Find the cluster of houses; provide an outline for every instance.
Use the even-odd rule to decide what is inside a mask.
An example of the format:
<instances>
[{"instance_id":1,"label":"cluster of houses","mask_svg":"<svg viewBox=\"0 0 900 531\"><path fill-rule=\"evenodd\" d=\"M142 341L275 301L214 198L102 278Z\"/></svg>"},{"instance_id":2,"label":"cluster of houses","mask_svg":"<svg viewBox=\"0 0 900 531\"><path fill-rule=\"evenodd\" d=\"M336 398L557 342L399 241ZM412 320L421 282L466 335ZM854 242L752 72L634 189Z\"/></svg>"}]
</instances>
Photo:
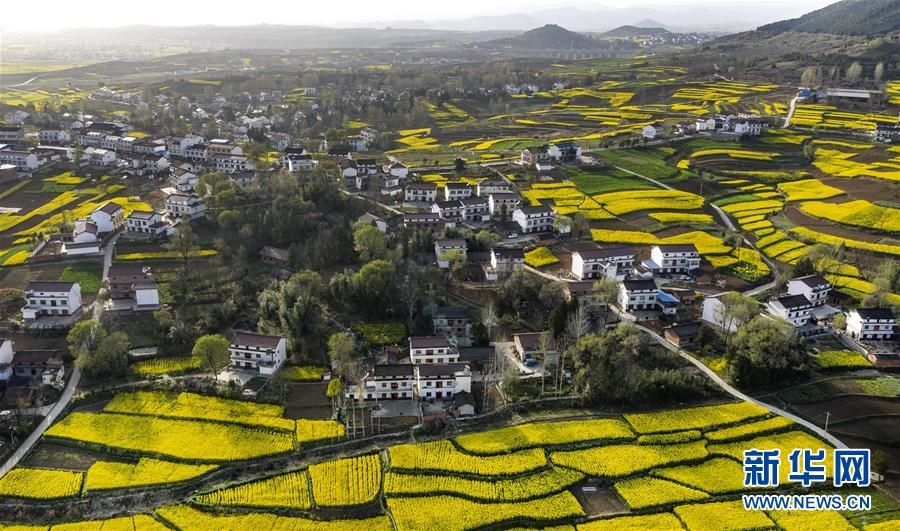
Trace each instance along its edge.
<instances>
[{"instance_id":1,"label":"cluster of houses","mask_svg":"<svg viewBox=\"0 0 900 531\"><path fill-rule=\"evenodd\" d=\"M672 132L677 135L682 135L698 133L710 135L719 140L729 140L736 141L746 137L754 137L762 135L764 126L759 114L743 113L738 114L718 114L706 117L699 117L693 122L686 122L675 124L672 128ZM665 126L661 121L646 125L642 129L642 138L649 140L657 140L669 136Z\"/></svg>"},{"instance_id":2,"label":"cluster of houses","mask_svg":"<svg viewBox=\"0 0 900 531\"><path fill-rule=\"evenodd\" d=\"M581 162L582 158L582 147L571 141L563 141L545 145L529 147L521 151L518 163L523 166L532 167L539 172L548 172L554 169L554 164L559 163L575 164Z\"/></svg>"},{"instance_id":3,"label":"cluster of houses","mask_svg":"<svg viewBox=\"0 0 900 531\"><path fill-rule=\"evenodd\" d=\"M58 350L16 350L14 340L0 337L0 382L4 382L7 392L6 398L7 403L16 403L20 400L25 403L31 403L35 390L45 385L53 385L61 387L65 373L63 354Z\"/></svg>"}]
</instances>

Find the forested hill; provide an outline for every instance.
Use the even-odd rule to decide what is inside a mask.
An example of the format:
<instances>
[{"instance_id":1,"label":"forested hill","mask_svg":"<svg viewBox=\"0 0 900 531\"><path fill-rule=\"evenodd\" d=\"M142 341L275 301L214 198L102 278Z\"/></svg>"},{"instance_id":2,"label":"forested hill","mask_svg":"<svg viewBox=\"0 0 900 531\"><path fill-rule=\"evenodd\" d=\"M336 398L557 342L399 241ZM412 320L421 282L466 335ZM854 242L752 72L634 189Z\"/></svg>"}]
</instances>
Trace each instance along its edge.
<instances>
[{"instance_id":1,"label":"forested hill","mask_svg":"<svg viewBox=\"0 0 900 531\"><path fill-rule=\"evenodd\" d=\"M843 0L809 13L799 18L781 21L758 27L759 32L778 33L790 31L812 33L828 33L846 35L861 35L872 36L881 35L900 30L900 0Z\"/></svg>"}]
</instances>

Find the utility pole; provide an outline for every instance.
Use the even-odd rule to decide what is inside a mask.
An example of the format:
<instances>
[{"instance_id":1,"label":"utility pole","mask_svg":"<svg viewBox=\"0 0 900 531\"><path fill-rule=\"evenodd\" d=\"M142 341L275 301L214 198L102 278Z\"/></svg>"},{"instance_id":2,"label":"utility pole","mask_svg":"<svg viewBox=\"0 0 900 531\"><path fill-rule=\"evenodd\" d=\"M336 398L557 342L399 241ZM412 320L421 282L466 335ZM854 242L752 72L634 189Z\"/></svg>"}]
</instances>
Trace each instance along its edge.
<instances>
[{"instance_id":1,"label":"utility pole","mask_svg":"<svg viewBox=\"0 0 900 531\"><path fill-rule=\"evenodd\" d=\"M830 411L826 411L826 418L825 422L824 431L827 433L828 426L830 418Z\"/></svg>"}]
</instances>

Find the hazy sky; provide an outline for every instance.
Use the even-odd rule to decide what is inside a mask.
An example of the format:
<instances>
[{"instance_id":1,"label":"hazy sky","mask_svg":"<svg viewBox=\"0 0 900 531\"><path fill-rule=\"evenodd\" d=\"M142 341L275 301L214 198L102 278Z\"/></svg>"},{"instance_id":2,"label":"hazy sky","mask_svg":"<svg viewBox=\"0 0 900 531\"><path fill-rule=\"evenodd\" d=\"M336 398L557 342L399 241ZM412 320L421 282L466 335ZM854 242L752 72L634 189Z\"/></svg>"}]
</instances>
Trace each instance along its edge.
<instances>
[{"instance_id":1,"label":"hazy sky","mask_svg":"<svg viewBox=\"0 0 900 531\"><path fill-rule=\"evenodd\" d=\"M748 4L747 0L586 0L539 2L532 0L461 0L445 1L423 0L338 0L334 2L309 2L285 0L259 0L235 3L227 1L211 2L204 0L161 0L87 5L76 0L40 0L29 2L20 0L4 2L0 29L13 32L42 30L46 31L72 27L114 27L138 24L155 25L192 25L196 24L237 25L266 23L275 24L302 24L336 26L363 26L391 20L442 20L466 18L470 16L530 12L567 5L589 9L598 7L661 6L671 7L680 4L714 4L717 9L727 9L728 4ZM797 0L777 1L759 1L761 10L772 10L772 20L787 18L831 3L837 0Z\"/></svg>"}]
</instances>

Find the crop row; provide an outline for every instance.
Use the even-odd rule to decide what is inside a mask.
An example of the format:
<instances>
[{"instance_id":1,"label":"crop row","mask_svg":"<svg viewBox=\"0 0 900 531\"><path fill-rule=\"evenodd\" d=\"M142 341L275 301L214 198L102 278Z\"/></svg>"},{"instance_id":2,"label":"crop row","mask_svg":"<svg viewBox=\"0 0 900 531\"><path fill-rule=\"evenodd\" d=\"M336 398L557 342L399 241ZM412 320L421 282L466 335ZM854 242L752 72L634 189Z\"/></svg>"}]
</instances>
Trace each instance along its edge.
<instances>
[{"instance_id":1,"label":"crop row","mask_svg":"<svg viewBox=\"0 0 900 531\"><path fill-rule=\"evenodd\" d=\"M199 465L176 463L147 458L142 458L136 463L130 463L103 461L98 461L89 468L85 484L85 490L90 491L140 487L177 483L198 477L215 469L216 465Z\"/></svg>"},{"instance_id":2,"label":"crop row","mask_svg":"<svg viewBox=\"0 0 900 531\"><path fill-rule=\"evenodd\" d=\"M197 495L194 499L200 503L219 506L247 507L262 508L286 508L304 510L309 510L312 506L309 491L309 480L306 470L290 472Z\"/></svg>"},{"instance_id":3,"label":"crop row","mask_svg":"<svg viewBox=\"0 0 900 531\"><path fill-rule=\"evenodd\" d=\"M391 472L385 476L384 490L385 496L455 495L477 499L487 502L509 502L533 499L562 491L585 478L584 474L573 470L561 468L554 468L529 475L523 478L519 477L512 479L470 479L447 475L434 475L412 474Z\"/></svg>"},{"instance_id":4,"label":"crop row","mask_svg":"<svg viewBox=\"0 0 900 531\"><path fill-rule=\"evenodd\" d=\"M539 469L546 466L547 462L543 449L531 449L498 456L475 456L463 453L457 450L450 441L442 440L421 444L408 444L393 446L389 450L391 468L400 470L444 472L466 474L478 476L499 476L514 475Z\"/></svg>"},{"instance_id":5,"label":"crop row","mask_svg":"<svg viewBox=\"0 0 900 531\"><path fill-rule=\"evenodd\" d=\"M459 436L456 441L460 448L469 453L483 455L501 454L524 449L592 441L631 439L634 435L629 426L619 419L586 419L588 420L529 423L493 430Z\"/></svg>"},{"instance_id":6,"label":"crop row","mask_svg":"<svg viewBox=\"0 0 900 531\"><path fill-rule=\"evenodd\" d=\"M310 466L309 471L312 483L313 497L317 506L324 507L341 507L361 505L373 501L380 491L382 471L381 461L378 454L371 454L362 456L332 460Z\"/></svg>"}]
</instances>

